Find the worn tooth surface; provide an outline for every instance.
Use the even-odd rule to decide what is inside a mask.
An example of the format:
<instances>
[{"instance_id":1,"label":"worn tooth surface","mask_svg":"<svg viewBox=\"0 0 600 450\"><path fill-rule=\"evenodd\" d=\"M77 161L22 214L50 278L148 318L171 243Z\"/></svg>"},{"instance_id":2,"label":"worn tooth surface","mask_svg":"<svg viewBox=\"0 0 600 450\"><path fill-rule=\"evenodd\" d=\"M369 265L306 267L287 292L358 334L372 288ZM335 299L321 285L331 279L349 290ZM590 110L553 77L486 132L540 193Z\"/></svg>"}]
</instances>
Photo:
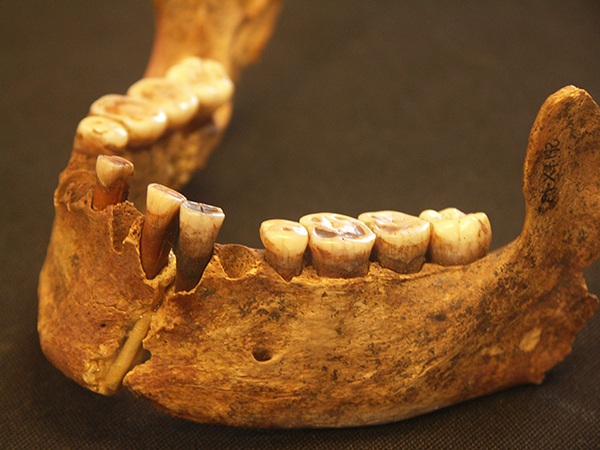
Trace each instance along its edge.
<instances>
[{"instance_id":1,"label":"worn tooth surface","mask_svg":"<svg viewBox=\"0 0 600 450\"><path fill-rule=\"evenodd\" d=\"M126 201L131 180L134 172L134 167L131 162L118 156L99 155L96 162L96 184L92 203L95 210L101 210L110 205Z\"/></svg>"},{"instance_id":2,"label":"worn tooth surface","mask_svg":"<svg viewBox=\"0 0 600 450\"><path fill-rule=\"evenodd\" d=\"M424 263L430 237L430 223L415 216L394 211L379 211L360 214L358 219L366 224L376 235L376 239L373 249L373 258L383 266L399 273L411 273L418 272Z\"/></svg>"},{"instance_id":3,"label":"worn tooth surface","mask_svg":"<svg viewBox=\"0 0 600 450\"><path fill-rule=\"evenodd\" d=\"M260 238L266 250L265 256L270 265L287 281L296 276L300 275L302 270L302 260L308 244L308 233L305 227L297 222L280 219L273 219L262 222L260 229Z\"/></svg>"},{"instance_id":4,"label":"worn tooth surface","mask_svg":"<svg viewBox=\"0 0 600 450\"><path fill-rule=\"evenodd\" d=\"M183 195L162 185L153 183L147 186L146 216L142 231L140 246L141 263L148 279L154 278L166 264L168 260L169 253L173 246L177 230L179 211L180 206L186 199Z\"/></svg>"},{"instance_id":5,"label":"worn tooth surface","mask_svg":"<svg viewBox=\"0 0 600 450\"><path fill-rule=\"evenodd\" d=\"M144 78L133 84L127 91L128 96L135 98L148 100L156 105L166 113L169 128L177 128L189 122L197 113L199 106L198 98L188 86L184 84L179 84L172 80L166 78L156 77Z\"/></svg>"},{"instance_id":6,"label":"worn tooth surface","mask_svg":"<svg viewBox=\"0 0 600 450\"><path fill-rule=\"evenodd\" d=\"M335 278L347 278L365 276L369 269L369 257L376 238L375 234L363 223L351 217L339 214L329 213L317 213L304 216L300 219L300 223L307 229L309 237L309 247L313 263L319 276Z\"/></svg>"},{"instance_id":7,"label":"worn tooth surface","mask_svg":"<svg viewBox=\"0 0 600 450\"><path fill-rule=\"evenodd\" d=\"M176 252L176 272L175 291L188 291L194 288L198 283L206 266L212 257L214 245L225 217L222 209L214 206L188 201L184 201L180 208L180 232Z\"/></svg>"},{"instance_id":8,"label":"worn tooth surface","mask_svg":"<svg viewBox=\"0 0 600 450\"><path fill-rule=\"evenodd\" d=\"M468 264L486 255L491 242L491 225L485 213L465 214L455 208L448 208L441 211L427 210L423 211L419 217L431 223L431 236L428 251L431 262L446 266Z\"/></svg>"},{"instance_id":9,"label":"worn tooth surface","mask_svg":"<svg viewBox=\"0 0 600 450\"><path fill-rule=\"evenodd\" d=\"M127 129L119 122L111 118L100 116L88 116L80 121L77 128L74 141L74 150L79 152L93 155L107 153L120 153L126 148L129 141L129 135Z\"/></svg>"},{"instance_id":10,"label":"worn tooth surface","mask_svg":"<svg viewBox=\"0 0 600 450\"><path fill-rule=\"evenodd\" d=\"M167 117L164 111L150 101L116 94L109 94L99 98L90 106L90 115L107 117L119 122L127 129L129 136L129 144L133 146L147 145L155 141L165 132L167 124Z\"/></svg>"},{"instance_id":11,"label":"worn tooth surface","mask_svg":"<svg viewBox=\"0 0 600 450\"><path fill-rule=\"evenodd\" d=\"M200 101L200 116L206 116L210 114L232 97L234 89L234 85L227 73L224 66L217 61L195 57L188 57L170 68L165 77L178 83L184 83L189 85Z\"/></svg>"}]
</instances>

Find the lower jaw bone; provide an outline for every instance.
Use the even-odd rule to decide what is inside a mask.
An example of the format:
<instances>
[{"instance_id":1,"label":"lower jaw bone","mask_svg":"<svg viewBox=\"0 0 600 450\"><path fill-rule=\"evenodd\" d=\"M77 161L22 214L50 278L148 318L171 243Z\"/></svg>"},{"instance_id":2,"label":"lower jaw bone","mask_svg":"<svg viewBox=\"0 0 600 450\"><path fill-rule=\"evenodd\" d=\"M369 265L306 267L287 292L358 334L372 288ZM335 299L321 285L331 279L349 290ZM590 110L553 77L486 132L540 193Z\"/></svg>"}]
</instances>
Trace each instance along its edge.
<instances>
[{"instance_id":1,"label":"lower jaw bone","mask_svg":"<svg viewBox=\"0 0 600 450\"><path fill-rule=\"evenodd\" d=\"M523 184L527 210L523 232L514 242L469 264L449 267L426 263L417 274L400 274L367 261L368 272L352 278L323 278L308 269L286 282L265 259L265 252L238 245L216 245L198 285L192 290L175 292L176 264L170 257L153 278L139 258L145 251L143 232L154 209L145 217L127 200L102 209L92 209L96 157L99 152L139 155L134 129L131 144L124 144L120 130L105 139L85 124L75 141L73 157L61 177L55 196L56 218L39 285L39 333L43 351L59 369L85 387L104 394L113 394L120 384L173 415L201 422L260 427L337 427L383 423L407 418L518 384L542 382L545 373L568 355L575 335L598 306L597 298L588 293L581 271L600 256L600 210L598 206L600 162L600 109L585 91L567 86L547 99L534 123L526 156ZM248 16L229 14L218 17L267 17L270 2L253 3L258 10ZM156 164L147 154L136 163L136 173L149 174L148 165ZM158 77L165 66L155 52L149 71ZM172 140L164 140L162 150L173 155ZM143 364L135 364L143 350L152 356ZM549 186L546 169L552 163L554 183ZM132 190L146 188L134 177ZM171 46L160 45L156 49L168 48L169 59L175 54ZM239 4L221 1L217 9ZM156 9L177 8L178 1ZM182 138L195 131L176 130ZM225 61L229 69L242 63ZM227 29L241 29L237 22Z\"/></svg>"}]
</instances>

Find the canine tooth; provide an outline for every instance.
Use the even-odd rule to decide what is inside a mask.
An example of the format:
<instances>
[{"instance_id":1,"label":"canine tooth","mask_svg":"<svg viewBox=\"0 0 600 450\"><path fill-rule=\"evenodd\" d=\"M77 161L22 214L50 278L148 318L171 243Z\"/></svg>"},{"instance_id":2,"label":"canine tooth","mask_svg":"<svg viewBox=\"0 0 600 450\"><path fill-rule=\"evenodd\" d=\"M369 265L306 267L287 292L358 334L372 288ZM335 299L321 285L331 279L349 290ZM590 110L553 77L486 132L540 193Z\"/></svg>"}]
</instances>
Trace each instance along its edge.
<instances>
[{"instance_id":1,"label":"canine tooth","mask_svg":"<svg viewBox=\"0 0 600 450\"><path fill-rule=\"evenodd\" d=\"M175 287L175 291L188 291L194 288L198 283L206 266L212 257L215 242L225 217L221 208L205 204L186 201L180 207L180 232L176 252L177 263Z\"/></svg>"},{"instance_id":2,"label":"canine tooth","mask_svg":"<svg viewBox=\"0 0 600 450\"><path fill-rule=\"evenodd\" d=\"M394 211L380 211L360 214L358 219L366 224L376 235L376 239L373 250L373 256L382 266L393 270L399 273L411 273L418 272L424 263L430 237L430 223L414 216Z\"/></svg>"},{"instance_id":3,"label":"canine tooth","mask_svg":"<svg viewBox=\"0 0 600 450\"><path fill-rule=\"evenodd\" d=\"M428 210L423 211L419 217L431 223L431 236L428 251L429 257L433 263L447 266L469 264L486 255L491 242L491 226L486 214L482 213L465 214L455 208L448 208L439 212Z\"/></svg>"},{"instance_id":4,"label":"canine tooth","mask_svg":"<svg viewBox=\"0 0 600 450\"><path fill-rule=\"evenodd\" d=\"M346 278L364 276L369 272L369 257L376 238L375 234L363 223L356 219L344 215L331 213L318 213L304 216L300 219L300 223L307 229L309 237L309 247L313 263L319 276L338 278Z\"/></svg>"},{"instance_id":5,"label":"canine tooth","mask_svg":"<svg viewBox=\"0 0 600 450\"><path fill-rule=\"evenodd\" d=\"M99 155L96 162L96 184L92 202L94 210L101 210L110 205L126 201L129 190L130 182L133 176L134 170L133 164L129 161L118 156Z\"/></svg>"},{"instance_id":6,"label":"canine tooth","mask_svg":"<svg viewBox=\"0 0 600 450\"><path fill-rule=\"evenodd\" d=\"M129 143L135 146L146 145L156 140L164 133L167 123L167 118L165 112L151 102L146 100L115 94L109 94L99 98L90 106L90 115L95 116L102 116L110 118L119 122L127 129L129 136Z\"/></svg>"},{"instance_id":7,"label":"canine tooth","mask_svg":"<svg viewBox=\"0 0 600 450\"><path fill-rule=\"evenodd\" d=\"M172 128L176 128L185 124L191 120L197 112L199 107L198 99L191 89L185 85L176 83L172 80L164 78L152 77L154 78L143 78L132 85L127 91L127 95L134 98L144 99L150 101L155 104L164 111L167 117L168 127Z\"/></svg>"},{"instance_id":8,"label":"canine tooth","mask_svg":"<svg viewBox=\"0 0 600 450\"><path fill-rule=\"evenodd\" d=\"M146 216L142 231L140 246L141 263L148 279L154 278L167 263L169 254L174 242L177 230L179 207L186 199L183 195L162 185L154 183L147 186Z\"/></svg>"},{"instance_id":9,"label":"canine tooth","mask_svg":"<svg viewBox=\"0 0 600 450\"><path fill-rule=\"evenodd\" d=\"M74 149L79 152L91 154L106 153L110 152L115 153L119 153L126 148L129 141L129 136L127 131L121 123L107 117L97 116L88 116L80 121L77 128L74 143Z\"/></svg>"},{"instance_id":10,"label":"canine tooth","mask_svg":"<svg viewBox=\"0 0 600 450\"><path fill-rule=\"evenodd\" d=\"M273 219L262 222L260 229L260 238L266 250L265 256L270 265L288 282L292 277L301 275L303 257L308 244L308 233L305 227L297 222L280 219Z\"/></svg>"},{"instance_id":11,"label":"canine tooth","mask_svg":"<svg viewBox=\"0 0 600 450\"><path fill-rule=\"evenodd\" d=\"M228 75L224 66L217 61L208 59L202 59L198 57L189 57L172 66L167 72L165 77L179 83L185 83L189 85L197 96L200 102L200 115L205 116L209 115L220 106L231 98L234 90L234 85Z\"/></svg>"}]
</instances>

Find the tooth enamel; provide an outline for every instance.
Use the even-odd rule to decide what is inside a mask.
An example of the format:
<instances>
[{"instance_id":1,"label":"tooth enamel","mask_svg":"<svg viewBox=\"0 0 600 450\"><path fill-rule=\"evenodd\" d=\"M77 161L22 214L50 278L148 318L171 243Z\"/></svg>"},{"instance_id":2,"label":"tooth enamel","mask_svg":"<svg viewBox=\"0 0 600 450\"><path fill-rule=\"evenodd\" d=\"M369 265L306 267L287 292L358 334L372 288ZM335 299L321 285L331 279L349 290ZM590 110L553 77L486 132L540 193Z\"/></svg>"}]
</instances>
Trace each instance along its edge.
<instances>
[{"instance_id":1,"label":"tooth enamel","mask_svg":"<svg viewBox=\"0 0 600 450\"><path fill-rule=\"evenodd\" d=\"M303 257L308 244L308 234L306 228L298 222L280 219L273 219L262 222L260 229L260 238L266 250L265 256L270 265L288 282L292 277L301 275Z\"/></svg>"},{"instance_id":2,"label":"tooth enamel","mask_svg":"<svg viewBox=\"0 0 600 450\"><path fill-rule=\"evenodd\" d=\"M167 123L167 118L164 111L149 101L115 94L109 94L100 98L93 103L90 108L90 115L107 117L119 122L127 129L129 136L129 145L138 146L149 144L156 140L164 133Z\"/></svg>"},{"instance_id":3,"label":"tooth enamel","mask_svg":"<svg viewBox=\"0 0 600 450\"><path fill-rule=\"evenodd\" d=\"M119 153L126 148L129 140L129 136L127 131L122 124L110 118L99 116L89 116L81 120L77 128L74 143L74 149L80 152L89 154L108 153Z\"/></svg>"},{"instance_id":4,"label":"tooth enamel","mask_svg":"<svg viewBox=\"0 0 600 450\"><path fill-rule=\"evenodd\" d=\"M188 291L194 288L198 283L206 266L212 257L214 245L225 217L222 209L214 206L188 201L184 201L180 209L180 232L176 251L177 269L175 287L175 291Z\"/></svg>"},{"instance_id":5,"label":"tooth enamel","mask_svg":"<svg viewBox=\"0 0 600 450\"><path fill-rule=\"evenodd\" d=\"M309 246L313 264L320 276L336 278L346 278L364 276L369 272L369 257L376 238L375 234L363 223L351 217L332 213L319 213L303 216L299 222L307 229L309 237Z\"/></svg>"},{"instance_id":6,"label":"tooth enamel","mask_svg":"<svg viewBox=\"0 0 600 450\"><path fill-rule=\"evenodd\" d=\"M373 250L373 256L382 266L393 270L399 273L411 273L418 272L424 263L430 237L430 223L414 216L394 211L380 211L360 214L358 219L366 224L376 235L376 239Z\"/></svg>"},{"instance_id":7,"label":"tooth enamel","mask_svg":"<svg viewBox=\"0 0 600 450\"><path fill-rule=\"evenodd\" d=\"M488 217L483 213L465 214L454 208L448 208L439 212L428 210L422 212L419 217L431 223L431 237L428 252L430 260L434 263L447 266L469 264L486 255L491 242L491 227Z\"/></svg>"},{"instance_id":8,"label":"tooth enamel","mask_svg":"<svg viewBox=\"0 0 600 450\"><path fill-rule=\"evenodd\" d=\"M197 96L200 102L200 115L209 115L220 106L231 98L234 90L234 86L227 73L223 65L217 61L195 57L188 57L170 68L165 77L179 83L185 83L189 85Z\"/></svg>"},{"instance_id":9,"label":"tooth enamel","mask_svg":"<svg viewBox=\"0 0 600 450\"><path fill-rule=\"evenodd\" d=\"M112 204L116 204L125 201L128 195L130 182L133 176L134 170L134 165L126 159L116 156L99 155L97 159L96 164L96 184L92 203L95 210L101 210Z\"/></svg>"},{"instance_id":10,"label":"tooth enamel","mask_svg":"<svg viewBox=\"0 0 600 450\"><path fill-rule=\"evenodd\" d=\"M143 78L131 86L127 92L128 96L135 98L148 100L153 103L166 113L169 128L176 128L187 123L194 117L198 110L199 106L198 98L194 94L190 88L182 84L178 84L172 80L164 78Z\"/></svg>"},{"instance_id":11,"label":"tooth enamel","mask_svg":"<svg viewBox=\"0 0 600 450\"><path fill-rule=\"evenodd\" d=\"M153 183L147 186L146 216L142 231L140 246L141 263L148 279L154 278L167 263L169 253L173 245L177 229L179 207L186 199L183 195L162 185Z\"/></svg>"}]
</instances>

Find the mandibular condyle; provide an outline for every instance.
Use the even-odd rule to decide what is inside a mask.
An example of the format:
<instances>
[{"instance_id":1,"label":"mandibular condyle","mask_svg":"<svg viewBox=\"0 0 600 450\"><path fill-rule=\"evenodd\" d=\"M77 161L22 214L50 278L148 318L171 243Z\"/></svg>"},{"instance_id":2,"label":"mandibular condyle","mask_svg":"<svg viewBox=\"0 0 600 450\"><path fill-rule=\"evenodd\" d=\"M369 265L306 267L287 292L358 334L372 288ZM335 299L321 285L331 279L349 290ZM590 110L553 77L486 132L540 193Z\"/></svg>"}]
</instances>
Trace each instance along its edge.
<instances>
[{"instance_id":1,"label":"mandibular condyle","mask_svg":"<svg viewBox=\"0 0 600 450\"><path fill-rule=\"evenodd\" d=\"M225 215L220 208L189 200L176 191L204 162L228 123L235 80L240 68L257 56L268 37L280 6L278 1L217 1L177 2L156 0L157 36L146 78L133 85L125 95L108 95L96 101L77 128L72 156L55 193L56 218L39 286L39 335L45 355L65 374L93 391L111 396L123 386L172 415L201 422L258 427L337 427L384 423L410 417L522 383L541 383L545 373L569 354L575 334L594 313L599 301L587 291L582 271L600 256L600 109L586 92L569 85L550 96L542 106L531 131L524 167L525 225L516 241L488 254L492 229L485 213L465 214L451 207L442 211L424 210L418 217L395 211L366 212L355 218L335 213L308 214L299 218L265 220L258 231L265 249L215 243Z\"/></svg>"}]
</instances>

